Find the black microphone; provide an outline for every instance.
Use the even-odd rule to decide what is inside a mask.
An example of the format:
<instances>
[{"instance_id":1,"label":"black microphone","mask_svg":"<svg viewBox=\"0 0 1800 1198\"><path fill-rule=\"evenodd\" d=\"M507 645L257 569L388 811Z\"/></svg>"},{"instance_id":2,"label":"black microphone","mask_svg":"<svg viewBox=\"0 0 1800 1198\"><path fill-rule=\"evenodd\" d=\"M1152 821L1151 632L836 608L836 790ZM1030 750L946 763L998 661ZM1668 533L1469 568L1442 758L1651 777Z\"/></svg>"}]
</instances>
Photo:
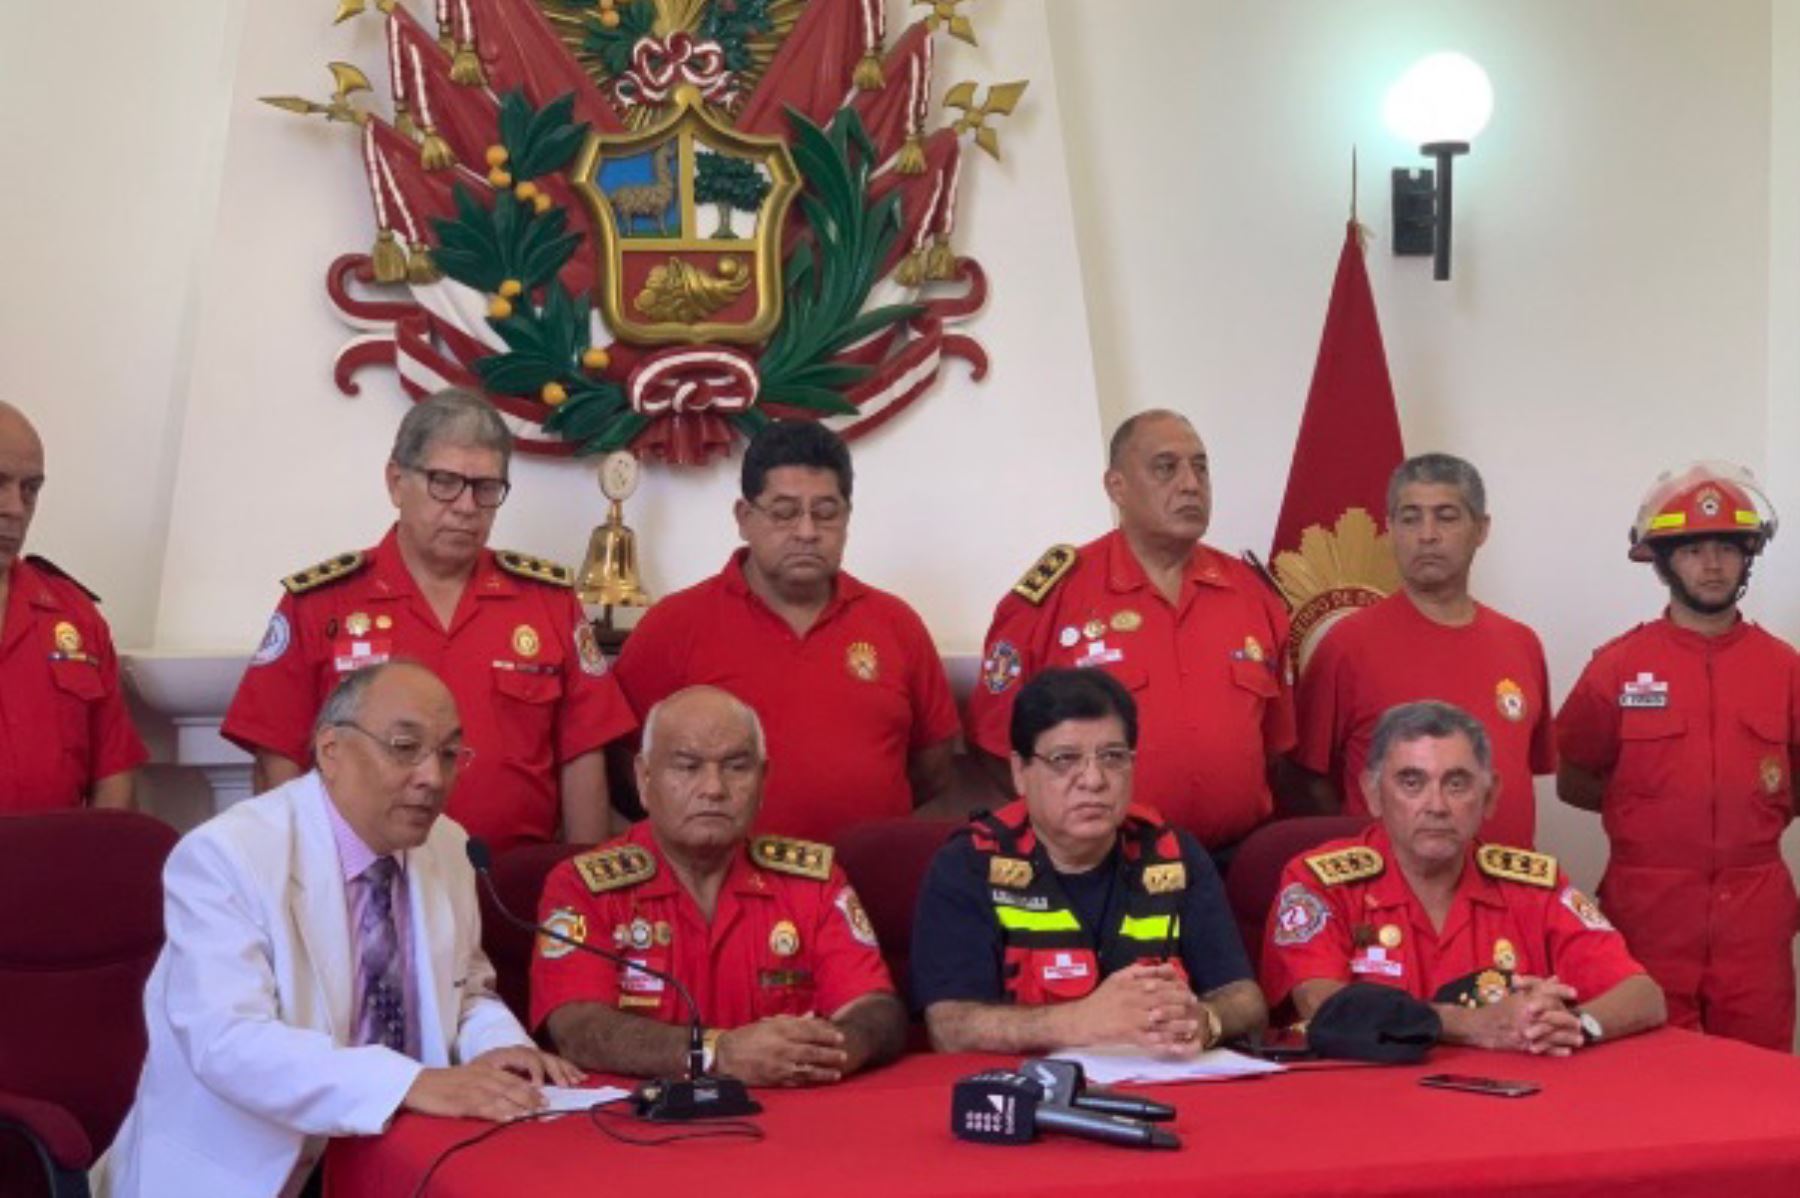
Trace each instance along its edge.
<instances>
[{"instance_id":1,"label":"black microphone","mask_svg":"<svg viewBox=\"0 0 1800 1198\"><path fill-rule=\"evenodd\" d=\"M704 1069L704 1031L695 1001L685 986L673 975L518 916L503 903L491 877L492 852L483 840L471 836L466 843L466 854L495 909L512 925L598 956L610 962L660 980L671 986L685 1003L690 1014L687 1076L683 1079L653 1079L642 1083L632 1097L637 1115L652 1121L685 1121L694 1119L732 1117L761 1113L761 1106L749 1097L747 1089L739 1079L707 1075Z\"/></svg>"},{"instance_id":2,"label":"black microphone","mask_svg":"<svg viewBox=\"0 0 1800 1198\"><path fill-rule=\"evenodd\" d=\"M1087 1085L1083 1068L1079 1062L1052 1058L1036 1058L1023 1061L1018 1070L1043 1086L1046 1092L1045 1102L1051 1105L1159 1122L1173 1120L1176 1112L1172 1106L1120 1092Z\"/></svg>"},{"instance_id":3,"label":"black microphone","mask_svg":"<svg viewBox=\"0 0 1800 1198\"><path fill-rule=\"evenodd\" d=\"M1041 1129L1122 1146L1157 1149L1178 1149L1181 1143L1177 1135L1165 1129L1134 1119L1048 1104L1045 1087L1029 1077L1011 1070L994 1070L963 1078L952 1087L951 1130L956 1137L976 1143L1013 1144L1030 1143Z\"/></svg>"}]
</instances>

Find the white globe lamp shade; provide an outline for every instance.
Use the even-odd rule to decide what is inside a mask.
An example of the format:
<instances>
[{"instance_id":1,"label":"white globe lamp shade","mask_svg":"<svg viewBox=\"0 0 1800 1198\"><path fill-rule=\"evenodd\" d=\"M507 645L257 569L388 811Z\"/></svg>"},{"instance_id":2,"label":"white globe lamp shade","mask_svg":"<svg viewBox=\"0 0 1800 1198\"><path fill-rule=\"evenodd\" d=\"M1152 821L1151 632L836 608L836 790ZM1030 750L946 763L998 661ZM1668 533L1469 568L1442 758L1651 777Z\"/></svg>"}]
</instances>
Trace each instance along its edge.
<instances>
[{"instance_id":1,"label":"white globe lamp shade","mask_svg":"<svg viewBox=\"0 0 1800 1198\"><path fill-rule=\"evenodd\" d=\"M1454 52L1440 52L1427 56L1410 67L1388 91L1384 106L1384 122L1399 138L1419 146L1438 143L1471 143L1485 128L1492 114L1493 88L1484 69L1467 56Z\"/></svg>"}]
</instances>

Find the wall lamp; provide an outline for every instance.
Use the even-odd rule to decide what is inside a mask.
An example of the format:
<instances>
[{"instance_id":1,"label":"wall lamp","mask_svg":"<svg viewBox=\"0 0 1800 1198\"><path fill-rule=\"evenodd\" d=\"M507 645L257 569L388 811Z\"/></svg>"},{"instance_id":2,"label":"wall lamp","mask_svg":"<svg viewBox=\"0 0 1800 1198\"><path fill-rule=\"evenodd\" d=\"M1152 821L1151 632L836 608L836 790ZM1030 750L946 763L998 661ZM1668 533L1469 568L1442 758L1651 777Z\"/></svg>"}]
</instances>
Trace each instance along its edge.
<instances>
[{"instance_id":1,"label":"wall lamp","mask_svg":"<svg viewBox=\"0 0 1800 1198\"><path fill-rule=\"evenodd\" d=\"M1407 70L1388 92L1384 106L1385 123L1399 138L1419 145L1422 154L1435 160L1437 170L1395 168L1392 173L1393 251L1396 255L1433 255L1435 280L1449 280L1452 237L1452 161L1467 152L1492 115L1493 91L1486 72L1470 58L1452 51L1426 56Z\"/></svg>"}]
</instances>

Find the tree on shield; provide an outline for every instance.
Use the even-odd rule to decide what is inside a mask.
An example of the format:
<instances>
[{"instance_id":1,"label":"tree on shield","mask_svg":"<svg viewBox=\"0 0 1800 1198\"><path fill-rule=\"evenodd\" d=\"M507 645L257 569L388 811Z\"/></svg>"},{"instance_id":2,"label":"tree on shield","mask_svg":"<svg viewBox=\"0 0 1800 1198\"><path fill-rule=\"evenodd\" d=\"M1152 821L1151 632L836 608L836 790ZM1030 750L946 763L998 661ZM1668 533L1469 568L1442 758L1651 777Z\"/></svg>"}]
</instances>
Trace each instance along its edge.
<instances>
[{"instance_id":1,"label":"tree on shield","mask_svg":"<svg viewBox=\"0 0 1800 1198\"><path fill-rule=\"evenodd\" d=\"M708 152L698 155L695 179L695 198L698 202L715 204L719 220L718 226L712 234L713 238L732 238L731 217L733 209L752 213L758 210L771 189L771 182L750 160L724 154Z\"/></svg>"}]
</instances>

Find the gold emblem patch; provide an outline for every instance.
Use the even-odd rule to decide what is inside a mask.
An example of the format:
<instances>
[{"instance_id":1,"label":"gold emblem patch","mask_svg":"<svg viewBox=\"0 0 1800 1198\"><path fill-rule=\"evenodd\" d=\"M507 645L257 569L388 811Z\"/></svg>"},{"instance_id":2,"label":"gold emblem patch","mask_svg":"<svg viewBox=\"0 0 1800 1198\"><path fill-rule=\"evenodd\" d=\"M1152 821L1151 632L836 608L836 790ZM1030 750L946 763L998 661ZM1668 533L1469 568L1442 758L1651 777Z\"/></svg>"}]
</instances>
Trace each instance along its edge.
<instances>
[{"instance_id":1,"label":"gold emblem patch","mask_svg":"<svg viewBox=\"0 0 1800 1198\"><path fill-rule=\"evenodd\" d=\"M1784 781L1784 770L1779 758L1769 755L1760 762L1760 774L1761 782L1766 794L1773 796L1781 792Z\"/></svg>"},{"instance_id":2,"label":"gold emblem patch","mask_svg":"<svg viewBox=\"0 0 1800 1198\"><path fill-rule=\"evenodd\" d=\"M530 624L521 624L514 629L512 636L512 648L519 657L529 658L536 657L540 650L540 639L535 629Z\"/></svg>"},{"instance_id":3,"label":"gold emblem patch","mask_svg":"<svg viewBox=\"0 0 1800 1198\"><path fill-rule=\"evenodd\" d=\"M1099 618L1088 620L1083 626L1082 633L1089 640L1096 640L1103 636L1106 630L1106 626Z\"/></svg>"},{"instance_id":4,"label":"gold emblem patch","mask_svg":"<svg viewBox=\"0 0 1800 1198\"><path fill-rule=\"evenodd\" d=\"M345 618L344 627L346 634L352 637L362 637L370 630L372 622L370 616L366 612L357 611L351 613Z\"/></svg>"},{"instance_id":5,"label":"gold emblem patch","mask_svg":"<svg viewBox=\"0 0 1800 1198\"><path fill-rule=\"evenodd\" d=\"M794 922L784 919L775 924L770 933L769 944L771 951L778 957L789 957L796 954L800 947L800 937Z\"/></svg>"},{"instance_id":6,"label":"gold emblem patch","mask_svg":"<svg viewBox=\"0 0 1800 1198\"><path fill-rule=\"evenodd\" d=\"M1377 934L1380 945L1386 948L1396 948L1403 942L1403 934L1401 928L1394 924L1383 924Z\"/></svg>"},{"instance_id":7,"label":"gold emblem patch","mask_svg":"<svg viewBox=\"0 0 1800 1198\"><path fill-rule=\"evenodd\" d=\"M66 655L74 655L82 652L83 642L79 631L71 622L63 621L55 625L53 631L53 642L57 651Z\"/></svg>"},{"instance_id":8,"label":"gold emblem patch","mask_svg":"<svg viewBox=\"0 0 1800 1198\"><path fill-rule=\"evenodd\" d=\"M851 675L865 682L874 682L879 676L879 662L876 647L867 641L857 641L848 646L846 653L846 667Z\"/></svg>"},{"instance_id":9,"label":"gold emblem patch","mask_svg":"<svg viewBox=\"0 0 1800 1198\"><path fill-rule=\"evenodd\" d=\"M1496 968L1509 972L1516 970L1517 966L1517 959L1515 949L1511 941L1504 938L1495 940L1493 952L1493 961Z\"/></svg>"},{"instance_id":10,"label":"gold emblem patch","mask_svg":"<svg viewBox=\"0 0 1800 1198\"><path fill-rule=\"evenodd\" d=\"M585 917L569 907L559 907L552 911L544 923L546 929L570 940L585 942L586 936ZM575 952L575 947L564 940L541 934L538 938L539 954L543 959L554 960Z\"/></svg>"},{"instance_id":11,"label":"gold emblem patch","mask_svg":"<svg viewBox=\"0 0 1800 1198\"><path fill-rule=\"evenodd\" d=\"M1185 863L1179 861L1148 866L1143 873L1142 884L1146 892L1152 894L1170 893L1185 889L1187 884Z\"/></svg>"},{"instance_id":12,"label":"gold emblem patch","mask_svg":"<svg viewBox=\"0 0 1800 1198\"><path fill-rule=\"evenodd\" d=\"M992 885L1012 889L1024 889L1030 886L1034 875L1033 865L1027 860L1009 857L995 856L989 859L988 881Z\"/></svg>"},{"instance_id":13,"label":"gold emblem patch","mask_svg":"<svg viewBox=\"0 0 1800 1198\"><path fill-rule=\"evenodd\" d=\"M1247 636L1244 644L1243 655L1246 660L1259 663L1265 660L1265 652L1259 641L1253 636Z\"/></svg>"},{"instance_id":14,"label":"gold emblem patch","mask_svg":"<svg viewBox=\"0 0 1800 1198\"><path fill-rule=\"evenodd\" d=\"M391 629L393 621L390 615L382 614L375 617L375 625L376 629L384 631Z\"/></svg>"},{"instance_id":15,"label":"gold emblem patch","mask_svg":"<svg viewBox=\"0 0 1800 1198\"><path fill-rule=\"evenodd\" d=\"M1138 630L1142 626L1143 618L1140 613L1132 609L1124 609L1114 613L1110 619L1111 628L1115 631L1127 633Z\"/></svg>"}]
</instances>

